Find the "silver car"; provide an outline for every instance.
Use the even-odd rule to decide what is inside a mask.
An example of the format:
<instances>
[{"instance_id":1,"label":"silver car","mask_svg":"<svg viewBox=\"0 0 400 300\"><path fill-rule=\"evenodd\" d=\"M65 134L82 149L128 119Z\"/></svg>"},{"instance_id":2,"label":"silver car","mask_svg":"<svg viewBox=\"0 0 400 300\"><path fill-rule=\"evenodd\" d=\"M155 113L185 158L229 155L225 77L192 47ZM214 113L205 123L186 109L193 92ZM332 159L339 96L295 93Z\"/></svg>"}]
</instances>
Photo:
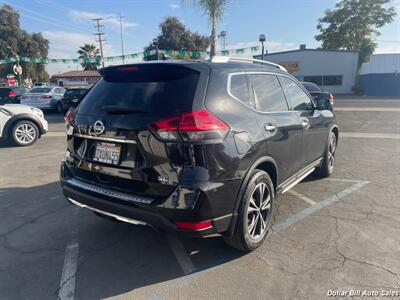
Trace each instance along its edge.
<instances>
[{"instance_id":1,"label":"silver car","mask_svg":"<svg viewBox=\"0 0 400 300\"><path fill-rule=\"evenodd\" d=\"M41 109L52 110L59 112L62 112L63 110L62 102L63 96L66 90L62 87L34 87L25 94L20 97L20 103L23 104L33 106Z\"/></svg>"}]
</instances>

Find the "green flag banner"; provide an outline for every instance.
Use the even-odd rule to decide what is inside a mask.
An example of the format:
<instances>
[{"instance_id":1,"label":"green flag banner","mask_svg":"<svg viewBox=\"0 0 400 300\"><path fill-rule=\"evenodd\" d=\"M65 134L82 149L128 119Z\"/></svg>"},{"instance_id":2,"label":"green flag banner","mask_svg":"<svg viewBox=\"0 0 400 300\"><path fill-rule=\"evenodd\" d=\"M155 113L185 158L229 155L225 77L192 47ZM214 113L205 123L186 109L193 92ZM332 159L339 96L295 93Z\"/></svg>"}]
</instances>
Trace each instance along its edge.
<instances>
[{"instance_id":1,"label":"green flag banner","mask_svg":"<svg viewBox=\"0 0 400 300\"><path fill-rule=\"evenodd\" d=\"M68 58L61 58L61 59L41 57L36 58L32 57L27 57L19 56L18 59L20 62L45 64L54 63L69 64L73 63L86 64L93 63L100 64L102 60L100 56L93 57L77 58L72 59ZM210 54L209 52L201 51L173 50L158 50L159 55L162 53L168 56L183 58L194 58L199 59L206 56ZM158 52L154 50L147 50L143 52L133 53L125 55L104 57L104 61L109 62L119 61L131 59L141 59L149 57L156 54ZM217 51L216 54L218 55L227 56L230 54L242 54L246 52L255 52L259 51L260 47L258 46L251 46L253 47ZM14 63L16 60L16 58L13 57L9 58L4 58L0 59L0 65L3 64Z\"/></svg>"}]
</instances>

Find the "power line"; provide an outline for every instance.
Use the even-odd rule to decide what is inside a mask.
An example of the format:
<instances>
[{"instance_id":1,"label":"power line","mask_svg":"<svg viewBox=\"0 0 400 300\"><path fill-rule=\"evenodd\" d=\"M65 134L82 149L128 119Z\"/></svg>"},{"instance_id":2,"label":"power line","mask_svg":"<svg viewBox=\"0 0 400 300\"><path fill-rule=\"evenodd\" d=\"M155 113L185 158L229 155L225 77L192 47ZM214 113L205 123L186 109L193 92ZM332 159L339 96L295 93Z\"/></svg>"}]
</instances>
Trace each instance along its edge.
<instances>
[{"instance_id":1,"label":"power line","mask_svg":"<svg viewBox=\"0 0 400 300\"><path fill-rule=\"evenodd\" d=\"M124 65L125 61L124 56L124 51L123 36L122 27L123 29L122 24L122 19L125 17L120 14L122 13L119 13L119 17L118 21L120 22L120 34L121 44L122 60Z\"/></svg>"},{"instance_id":2,"label":"power line","mask_svg":"<svg viewBox=\"0 0 400 300\"><path fill-rule=\"evenodd\" d=\"M97 33L93 34L99 37L97 41L99 42L101 58L102 66L104 69L104 60L103 49L102 42L106 41L101 37L105 34L101 30L104 26L105 25L101 25L100 22L104 18L94 18L96 19L91 19L96 22L95 28L97 28Z\"/></svg>"}]
</instances>

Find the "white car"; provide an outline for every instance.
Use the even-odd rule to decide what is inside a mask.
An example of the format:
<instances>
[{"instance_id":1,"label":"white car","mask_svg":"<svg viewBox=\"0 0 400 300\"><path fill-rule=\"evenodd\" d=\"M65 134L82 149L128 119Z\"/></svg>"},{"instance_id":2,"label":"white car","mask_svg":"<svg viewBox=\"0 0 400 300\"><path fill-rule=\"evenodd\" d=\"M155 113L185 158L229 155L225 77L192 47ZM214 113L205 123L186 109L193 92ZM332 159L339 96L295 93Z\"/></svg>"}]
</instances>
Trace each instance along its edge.
<instances>
[{"instance_id":1,"label":"white car","mask_svg":"<svg viewBox=\"0 0 400 300\"><path fill-rule=\"evenodd\" d=\"M20 103L23 104L33 106L42 109L49 110L53 110L59 113L63 112L63 107L62 103L64 94L66 90L62 87L49 87L35 87L30 90L26 93L20 97Z\"/></svg>"},{"instance_id":2,"label":"white car","mask_svg":"<svg viewBox=\"0 0 400 300\"><path fill-rule=\"evenodd\" d=\"M43 113L40 109L30 106L18 104L0 104L0 139L5 139L10 140L19 146L28 146L33 144L44 134L48 131L48 123L45 119Z\"/></svg>"}]
</instances>

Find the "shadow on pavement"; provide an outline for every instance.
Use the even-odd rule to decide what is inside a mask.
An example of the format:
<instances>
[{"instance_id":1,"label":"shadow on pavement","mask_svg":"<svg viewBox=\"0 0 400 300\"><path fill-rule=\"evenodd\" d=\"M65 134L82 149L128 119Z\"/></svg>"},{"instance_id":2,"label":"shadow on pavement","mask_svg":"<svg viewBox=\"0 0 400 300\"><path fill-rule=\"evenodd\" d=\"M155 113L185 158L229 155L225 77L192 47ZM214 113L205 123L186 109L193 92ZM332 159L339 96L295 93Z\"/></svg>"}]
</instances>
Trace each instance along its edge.
<instances>
[{"instance_id":1,"label":"shadow on pavement","mask_svg":"<svg viewBox=\"0 0 400 300\"><path fill-rule=\"evenodd\" d=\"M52 298L57 295L64 263L66 246L74 239L79 242L79 252L77 268L75 294L75 299L97 299L119 295L154 284L169 285L165 282L185 275L180 266L166 236L144 226L135 226L118 222L114 222L100 218L89 211L71 205L64 199L58 182L25 188L0 188L0 271L0 299L30 298L43 299ZM242 253L234 250L225 245L221 237L211 237L203 239L181 239L183 245L196 268L195 272L222 264L240 257Z\"/></svg>"}]
</instances>

